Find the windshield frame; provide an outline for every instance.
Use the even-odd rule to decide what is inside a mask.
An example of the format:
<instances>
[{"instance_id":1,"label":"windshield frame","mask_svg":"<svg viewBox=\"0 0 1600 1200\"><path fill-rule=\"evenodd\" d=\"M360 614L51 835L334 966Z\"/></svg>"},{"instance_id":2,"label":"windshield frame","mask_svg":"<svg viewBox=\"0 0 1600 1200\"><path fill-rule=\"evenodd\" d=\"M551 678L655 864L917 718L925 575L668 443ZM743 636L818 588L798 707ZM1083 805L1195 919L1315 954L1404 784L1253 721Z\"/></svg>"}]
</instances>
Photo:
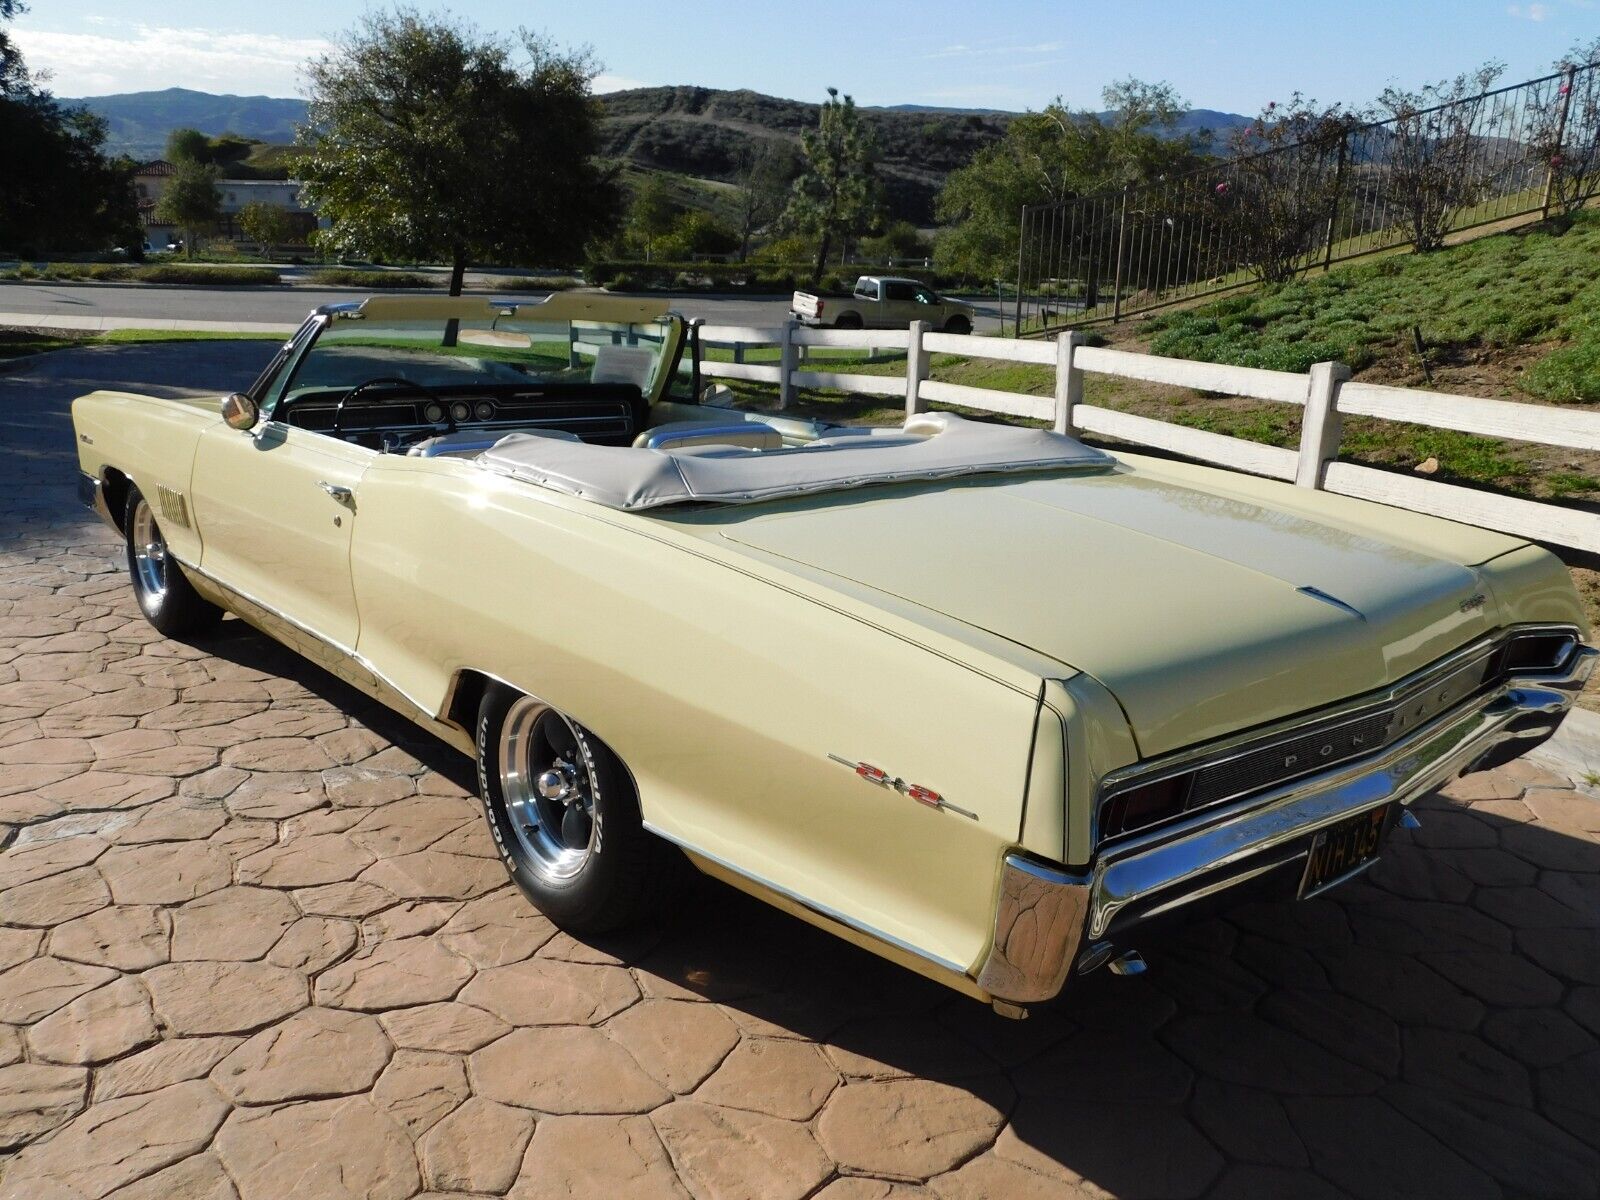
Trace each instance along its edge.
<instances>
[{"instance_id":1,"label":"windshield frame","mask_svg":"<svg viewBox=\"0 0 1600 1200\"><path fill-rule=\"evenodd\" d=\"M364 303L347 302L320 306L280 349L248 391L260 408L262 424L284 421L286 412L294 405L294 396L285 402L300 371L324 335L343 321L364 319ZM649 322L598 319L588 316L570 318L568 323L579 322L599 324L657 324L663 329L661 353L649 391L641 389L642 401L647 407L663 398L669 388L680 357L689 341L687 323L679 313L665 311ZM487 302L506 315L520 314L532 323L560 323L553 315L542 321L541 303ZM530 386L538 386L539 380L530 377Z\"/></svg>"}]
</instances>

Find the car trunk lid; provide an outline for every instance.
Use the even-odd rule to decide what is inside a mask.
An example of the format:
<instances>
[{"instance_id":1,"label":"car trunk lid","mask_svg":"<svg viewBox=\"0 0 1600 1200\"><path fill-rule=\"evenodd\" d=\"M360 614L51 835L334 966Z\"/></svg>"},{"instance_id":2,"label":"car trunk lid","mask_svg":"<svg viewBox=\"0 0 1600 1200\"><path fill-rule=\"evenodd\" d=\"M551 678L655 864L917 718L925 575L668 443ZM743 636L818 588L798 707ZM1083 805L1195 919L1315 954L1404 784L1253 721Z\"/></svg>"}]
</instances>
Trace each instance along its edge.
<instances>
[{"instance_id":1,"label":"car trunk lid","mask_svg":"<svg viewBox=\"0 0 1600 1200\"><path fill-rule=\"evenodd\" d=\"M1476 574L1462 563L1341 524L1136 473L1040 476L853 494L823 508L733 512L721 532L729 541L881 591L1022 645L1099 679L1118 697L1146 757L1372 690L1431 662L1494 624Z\"/></svg>"}]
</instances>

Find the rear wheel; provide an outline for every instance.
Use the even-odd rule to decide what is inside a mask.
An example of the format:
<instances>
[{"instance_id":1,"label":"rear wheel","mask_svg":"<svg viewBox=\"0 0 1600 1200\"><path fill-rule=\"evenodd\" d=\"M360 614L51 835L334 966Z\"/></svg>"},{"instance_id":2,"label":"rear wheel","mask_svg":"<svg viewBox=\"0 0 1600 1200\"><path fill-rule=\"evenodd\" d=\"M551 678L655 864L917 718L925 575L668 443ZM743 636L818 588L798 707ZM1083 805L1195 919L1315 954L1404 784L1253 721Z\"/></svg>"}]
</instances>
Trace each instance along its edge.
<instances>
[{"instance_id":1,"label":"rear wheel","mask_svg":"<svg viewBox=\"0 0 1600 1200\"><path fill-rule=\"evenodd\" d=\"M198 594L179 565L169 554L164 537L149 504L137 487L129 486L123 523L129 570L135 595L144 616L163 636L178 638L211 628L220 621L223 611Z\"/></svg>"},{"instance_id":2,"label":"rear wheel","mask_svg":"<svg viewBox=\"0 0 1600 1200\"><path fill-rule=\"evenodd\" d=\"M849 312L840 315L835 322L835 327L841 329L860 329L864 326L862 317L858 313Z\"/></svg>"},{"instance_id":3,"label":"rear wheel","mask_svg":"<svg viewBox=\"0 0 1600 1200\"><path fill-rule=\"evenodd\" d=\"M581 726L541 700L496 684L486 692L479 711L475 738L482 800L490 829L507 870L527 897L557 924L575 932L598 933L632 924L653 912L681 874L681 859L673 848L644 831L632 783L617 757Z\"/></svg>"}]
</instances>

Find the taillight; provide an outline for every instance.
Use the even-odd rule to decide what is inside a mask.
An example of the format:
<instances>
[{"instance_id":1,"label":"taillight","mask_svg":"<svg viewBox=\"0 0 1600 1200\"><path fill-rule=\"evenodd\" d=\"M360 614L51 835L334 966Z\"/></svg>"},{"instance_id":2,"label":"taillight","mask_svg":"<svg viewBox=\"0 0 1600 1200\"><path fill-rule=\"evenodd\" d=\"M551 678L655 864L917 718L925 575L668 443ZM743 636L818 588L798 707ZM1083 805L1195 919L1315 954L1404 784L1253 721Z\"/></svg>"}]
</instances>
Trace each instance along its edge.
<instances>
[{"instance_id":1,"label":"taillight","mask_svg":"<svg viewBox=\"0 0 1600 1200\"><path fill-rule=\"evenodd\" d=\"M1499 670L1500 675L1510 675L1554 671L1567 661L1578 641L1572 633L1558 630L1514 634L1503 649Z\"/></svg>"},{"instance_id":2,"label":"taillight","mask_svg":"<svg viewBox=\"0 0 1600 1200\"><path fill-rule=\"evenodd\" d=\"M821 316L825 306L825 302L819 298L816 303L815 308L815 315Z\"/></svg>"},{"instance_id":3,"label":"taillight","mask_svg":"<svg viewBox=\"0 0 1600 1200\"><path fill-rule=\"evenodd\" d=\"M1152 783L1132 788L1117 794L1106 803L1102 816L1101 839L1113 837L1152 825L1178 815L1184 811L1192 779L1192 774L1182 774Z\"/></svg>"}]
</instances>

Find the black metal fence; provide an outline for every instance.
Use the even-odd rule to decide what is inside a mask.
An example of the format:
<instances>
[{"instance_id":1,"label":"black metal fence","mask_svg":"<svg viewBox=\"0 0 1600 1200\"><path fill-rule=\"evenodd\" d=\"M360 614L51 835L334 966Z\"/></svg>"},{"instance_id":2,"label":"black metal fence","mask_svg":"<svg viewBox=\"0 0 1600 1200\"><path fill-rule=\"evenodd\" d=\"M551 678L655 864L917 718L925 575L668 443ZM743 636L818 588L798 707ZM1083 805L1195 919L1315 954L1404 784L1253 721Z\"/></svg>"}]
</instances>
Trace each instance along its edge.
<instances>
[{"instance_id":1,"label":"black metal fence","mask_svg":"<svg viewBox=\"0 0 1600 1200\"><path fill-rule=\"evenodd\" d=\"M1581 206L1600 186L1600 67L1597 63L1364 125L1333 130L1327 136L1212 164L1153 184L1022 209L1014 318L1016 331L1023 336L1124 316L1262 281L1291 278L1301 272L1407 244L1430 245L1461 230Z\"/></svg>"}]
</instances>

